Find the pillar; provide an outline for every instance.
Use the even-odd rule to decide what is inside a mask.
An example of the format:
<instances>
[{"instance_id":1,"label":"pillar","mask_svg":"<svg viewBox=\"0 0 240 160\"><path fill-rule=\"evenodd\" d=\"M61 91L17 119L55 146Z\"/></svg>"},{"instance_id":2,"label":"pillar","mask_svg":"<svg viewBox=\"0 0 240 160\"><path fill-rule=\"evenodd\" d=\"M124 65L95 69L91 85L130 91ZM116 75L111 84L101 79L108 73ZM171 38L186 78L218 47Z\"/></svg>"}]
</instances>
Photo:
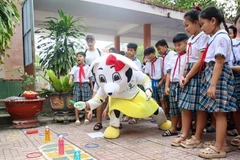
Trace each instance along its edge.
<instances>
[{"instance_id":1,"label":"pillar","mask_svg":"<svg viewBox=\"0 0 240 160\"><path fill-rule=\"evenodd\" d=\"M151 24L144 24L143 28L144 38L143 36L144 42L144 49L145 49L149 46L151 45Z\"/></svg>"},{"instance_id":2,"label":"pillar","mask_svg":"<svg viewBox=\"0 0 240 160\"><path fill-rule=\"evenodd\" d=\"M114 46L119 53L120 50L120 36L115 36L114 39Z\"/></svg>"}]
</instances>

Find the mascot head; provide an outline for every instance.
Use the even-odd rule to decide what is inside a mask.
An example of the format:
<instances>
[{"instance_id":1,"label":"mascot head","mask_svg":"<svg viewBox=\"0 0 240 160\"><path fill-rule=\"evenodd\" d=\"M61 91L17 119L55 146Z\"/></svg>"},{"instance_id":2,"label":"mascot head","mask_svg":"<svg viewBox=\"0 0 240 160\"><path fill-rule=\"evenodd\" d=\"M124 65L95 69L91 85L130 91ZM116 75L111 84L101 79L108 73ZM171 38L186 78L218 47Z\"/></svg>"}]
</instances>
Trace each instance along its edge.
<instances>
[{"instance_id":1,"label":"mascot head","mask_svg":"<svg viewBox=\"0 0 240 160\"><path fill-rule=\"evenodd\" d=\"M130 81L133 76L133 70L139 70L136 64L131 60L119 54L111 53L108 54L103 56L96 59L91 65L89 71L92 71L96 82L104 91L107 95L111 96L121 92L125 90L128 86ZM87 74L90 75L90 73Z\"/></svg>"}]
</instances>

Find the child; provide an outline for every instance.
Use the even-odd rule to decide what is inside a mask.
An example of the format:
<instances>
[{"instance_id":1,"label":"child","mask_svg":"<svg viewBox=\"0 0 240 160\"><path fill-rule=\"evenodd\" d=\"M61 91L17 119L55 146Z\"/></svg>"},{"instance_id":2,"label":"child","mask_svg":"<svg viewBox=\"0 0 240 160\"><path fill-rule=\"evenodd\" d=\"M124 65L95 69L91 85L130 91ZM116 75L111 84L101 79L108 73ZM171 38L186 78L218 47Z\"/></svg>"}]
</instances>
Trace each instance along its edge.
<instances>
[{"instance_id":1,"label":"child","mask_svg":"<svg viewBox=\"0 0 240 160\"><path fill-rule=\"evenodd\" d=\"M177 130L177 125L179 121L181 116L181 112L179 106L178 108L179 90L180 86L179 85L181 71L185 62L186 55L186 51L188 36L184 33L178 33L173 39L173 41L177 54L170 57L170 60L168 64L166 80L165 91L165 95L169 95L170 107L170 112L172 124L170 130L165 131L162 136L169 136L178 135Z\"/></svg>"},{"instance_id":2,"label":"child","mask_svg":"<svg viewBox=\"0 0 240 160\"><path fill-rule=\"evenodd\" d=\"M156 52L154 47L149 47L145 49L144 54L144 58L145 56L148 60L148 62L146 62L145 69L144 73L148 75L151 78L152 82L153 98L157 101L161 100L160 99L161 91L159 87L158 88L158 84L162 78L162 74L161 70L162 66L162 58L160 57L157 58L155 54L157 54L154 52Z\"/></svg>"},{"instance_id":3,"label":"child","mask_svg":"<svg viewBox=\"0 0 240 160\"><path fill-rule=\"evenodd\" d=\"M201 28L206 34L211 36L202 57L202 63L200 67L201 70L204 64L205 68L202 73L200 94L199 109L202 112L209 112L214 114L216 121L216 140L214 146L212 145L205 149L200 150L198 153L199 156L203 158L226 158L226 152L224 148L227 145L226 140L226 133L227 125L226 112L235 111L237 110L236 99L234 92L234 77L232 71L227 63L233 60L233 55L231 45L231 40L228 35L227 31L224 30L220 27L221 23L227 28L223 15L220 10L215 7L208 7L200 13L200 18ZM202 117L200 121L197 125L197 130L199 123L206 124L206 117ZM193 141L201 142L201 135L197 138L196 133ZM199 118L199 114L197 114L197 118Z\"/></svg>"},{"instance_id":4,"label":"child","mask_svg":"<svg viewBox=\"0 0 240 160\"><path fill-rule=\"evenodd\" d=\"M198 110L200 91L201 76L202 75L198 74L201 63L201 59L203 52L206 47L207 42L209 38L202 30L201 32L201 27L198 18L200 11L199 9L194 9L187 12L184 16L184 23L186 31L192 36L189 38L186 59L185 64L180 77L180 85L181 89L180 90L178 106L182 111L182 133L180 137L173 140L171 145L176 146L180 146L181 142L185 140L188 135L191 126L192 118L192 112Z\"/></svg>"},{"instance_id":5,"label":"child","mask_svg":"<svg viewBox=\"0 0 240 160\"><path fill-rule=\"evenodd\" d=\"M169 113L169 99L168 95L164 95L165 82L166 78L167 70L166 70L168 62L170 61L170 57L171 57L176 54L176 52L169 50L168 45L165 39L161 39L163 40L159 40L155 45L159 54L161 55L163 60L162 61L162 70L161 70L163 78L161 80L158 85L161 89L162 96L161 94L160 97L160 101L161 105L160 105L163 109L166 115L170 114Z\"/></svg>"},{"instance_id":6,"label":"child","mask_svg":"<svg viewBox=\"0 0 240 160\"><path fill-rule=\"evenodd\" d=\"M141 72L142 69L142 65L140 60L136 57L137 49L138 45L135 43L128 43L127 48L127 54L126 56L134 62L138 67ZM129 124L136 123L137 123L137 119L135 119L128 117L124 117L124 120L122 121L128 121ZM142 87L140 86L139 86L140 88Z\"/></svg>"},{"instance_id":7,"label":"child","mask_svg":"<svg viewBox=\"0 0 240 160\"><path fill-rule=\"evenodd\" d=\"M85 76L87 74L89 67L90 66L84 63L86 55L84 52L78 52L76 56L77 62L78 65L73 67L71 70L70 75L69 84L72 84L73 79L75 84L74 83L73 95L73 99L75 102L82 101L89 101L87 100L91 99L91 92L93 88L92 79ZM80 125L79 114L78 110L76 108L75 110L76 124L79 125ZM87 118L87 113L85 113L85 117L84 124L89 124L89 120ZM90 82L90 86L89 84ZM91 89L90 87L91 85Z\"/></svg>"},{"instance_id":8,"label":"child","mask_svg":"<svg viewBox=\"0 0 240 160\"><path fill-rule=\"evenodd\" d=\"M236 27L235 27L232 25L228 27L228 30L230 38L233 39L235 38L237 34L237 30ZM236 24L235 23L235 25L236 25Z\"/></svg>"},{"instance_id":9,"label":"child","mask_svg":"<svg viewBox=\"0 0 240 160\"><path fill-rule=\"evenodd\" d=\"M136 64L139 68L139 70L142 70L142 65L140 60L138 59L137 59L136 55L137 51L136 53L138 45L135 43L129 43L127 46L127 57L132 60L133 60L134 64L135 62Z\"/></svg>"},{"instance_id":10,"label":"child","mask_svg":"<svg viewBox=\"0 0 240 160\"><path fill-rule=\"evenodd\" d=\"M237 15L234 21L234 23L237 29L237 33L236 38L232 40L233 50L233 52L235 56L235 61L237 62L233 63L238 66L233 66L232 68L234 72L235 80L235 88L237 99L237 105L239 106L240 104L240 14L238 15ZM240 109L238 108L237 112L235 112L235 117L234 115L236 127L238 134L240 133ZM238 149L240 149L240 135L239 135L232 139L231 144L235 146L238 146Z\"/></svg>"}]
</instances>

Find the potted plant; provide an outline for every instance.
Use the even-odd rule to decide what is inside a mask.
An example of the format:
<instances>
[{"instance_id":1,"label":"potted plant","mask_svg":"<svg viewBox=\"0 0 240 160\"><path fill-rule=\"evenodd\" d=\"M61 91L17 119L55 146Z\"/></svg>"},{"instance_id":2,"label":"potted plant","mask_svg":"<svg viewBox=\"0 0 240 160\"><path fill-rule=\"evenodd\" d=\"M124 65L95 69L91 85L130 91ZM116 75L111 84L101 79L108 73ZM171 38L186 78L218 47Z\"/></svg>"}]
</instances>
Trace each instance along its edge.
<instances>
[{"instance_id":1,"label":"potted plant","mask_svg":"<svg viewBox=\"0 0 240 160\"><path fill-rule=\"evenodd\" d=\"M12 118L12 127L15 128L22 128L37 127L38 125L37 115L41 112L45 98L43 98L37 97L37 93L32 91L28 90L31 85L35 83L35 77L24 72L20 68L17 70L21 75L22 80L21 87L24 92L21 95L17 96L9 97L5 99L1 100L1 101L5 103L6 109Z\"/></svg>"},{"instance_id":2,"label":"potted plant","mask_svg":"<svg viewBox=\"0 0 240 160\"><path fill-rule=\"evenodd\" d=\"M40 59L39 63L43 70L47 70L46 72L49 78L49 80L42 76L46 80L51 84L53 90L42 89L46 92L52 92L48 96L49 103L52 108L55 112L54 121L66 121L75 119L73 106L69 102L70 99L72 99L72 87L68 85L68 75L71 69L76 63L76 57L75 59L76 50L83 49L83 43L79 39L85 36L83 32L87 30L80 17L75 17L69 14L65 14L62 10L58 10L59 18L53 17L47 17L43 24L44 27L36 31L36 33L47 33L47 35L40 36L37 47L40 51L39 53Z\"/></svg>"},{"instance_id":3,"label":"potted plant","mask_svg":"<svg viewBox=\"0 0 240 160\"><path fill-rule=\"evenodd\" d=\"M3 0L5 1L0 1L0 64L3 64L3 59L6 55L9 56L9 55L4 51L10 47L11 37L13 36L15 27L16 24L19 23L19 15L18 10L16 6L12 0Z\"/></svg>"},{"instance_id":4,"label":"potted plant","mask_svg":"<svg viewBox=\"0 0 240 160\"><path fill-rule=\"evenodd\" d=\"M47 17L43 24L44 27L42 29L35 31L38 32L44 33L47 31L48 34L40 37L38 43L37 48L40 49L39 55L40 57L40 65L43 70L47 70L47 74L49 78L49 80L45 78L51 85L53 90L49 90L43 89L46 94L48 91L48 100L51 107L55 112L54 120L59 121L63 121L74 120L75 117L73 112L74 110L73 106L69 102L69 100L72 99L72 86L68 86L68 74L70 70L76 63L75 54L77 49L82 49L83 44L77 39L84 37L83 31L87 30L85 26L82 22L81 17L74 18L71 14L65 14L62 10L58 10L59 18L53 17Z\"/></svg>"}]
</instances>

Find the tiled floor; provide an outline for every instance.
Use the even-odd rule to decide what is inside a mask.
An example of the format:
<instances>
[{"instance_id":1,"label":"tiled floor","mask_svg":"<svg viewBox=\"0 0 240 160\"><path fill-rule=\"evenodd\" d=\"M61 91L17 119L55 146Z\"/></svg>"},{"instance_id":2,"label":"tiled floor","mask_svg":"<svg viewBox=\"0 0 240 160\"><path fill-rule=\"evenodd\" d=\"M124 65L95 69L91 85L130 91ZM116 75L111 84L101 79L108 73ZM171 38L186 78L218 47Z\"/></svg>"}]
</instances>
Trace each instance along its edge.
<instances>
[{"instance_id":1,"label":"tiled floor","mask_svg":"<svg viewBox=\"0 0 240 160\"><path fill-rule=\"evenodd\" d=\"M158 130L155 124L153 124L148 120L144 120L139 123L130 125L126 122L123 122L123 126L120 137L117 139L112 140L101 138L92 138L86 134L88 133L92 133L95 122L93 122L88 125L84 125L76 126L74 123L64 124L59 123L49 124L49 128L51 129L51 134L52 142L58 142L57 134L62 133L69 134L65 137L65 141L74 145L80 148L97 159L104 160L182 160L196 160L201 159L196 155L197 149L184 149L180 147L174 147L170 146L170 143L175 137L166 137L164 138L161 136L163 131ZM5 127L0 129L0 160L25 160L27 154L34 152L39 152L38 148L45 143L44 140L44 136L38 134L28 135L24 134L25 129L10 129ZM239 159L240 155L240 151L235 147L231 147L232 151L228 154L227 159ZM204 140L214 139L214 134L204 134ZM99 146L95 148L89 148L85 146L90 143L97 143ZM38 129L39 133L43 133L45 126L40 126ZM102 133L108 125L107 120L103 123L104 127L101 131ZM40 157L38 158L30 158L33 160L40 160L45 158ZM227 138L230 140L231 136Z\"/></svg>"}]
</instances>

